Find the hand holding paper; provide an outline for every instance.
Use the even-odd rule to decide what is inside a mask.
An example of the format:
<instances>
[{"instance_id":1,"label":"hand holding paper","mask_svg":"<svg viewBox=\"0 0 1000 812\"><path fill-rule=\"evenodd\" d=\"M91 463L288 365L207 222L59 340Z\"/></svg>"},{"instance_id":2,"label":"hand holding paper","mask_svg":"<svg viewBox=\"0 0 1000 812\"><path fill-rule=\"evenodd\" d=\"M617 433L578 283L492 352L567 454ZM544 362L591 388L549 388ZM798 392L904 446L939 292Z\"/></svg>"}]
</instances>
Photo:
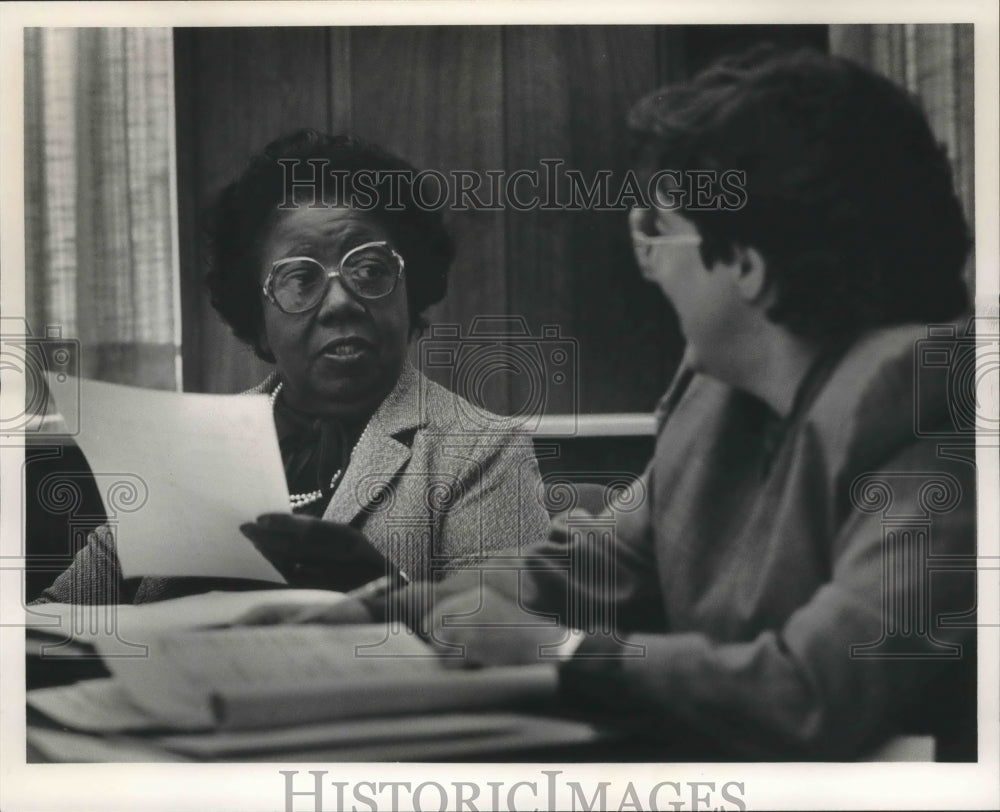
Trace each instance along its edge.
<instances>
[{"instance_id":1,"label":"hand holding paper","mask_svg":"<svg viewBox=\"0 0 1000 812\"><path fill-rule=\"evenodd\" d=\"M290 585L297 587L348 591L376 579L388 576L400 579L399 570L373 547L365 535L349 525L325 521L312 517L283 513L260 515L256 522L241 525L240 529L287 580Z\"/></svg>"},{"instance_id":2,"label":"hand holding paper","mask_svg":"<svg viewBox=\"0 0 1000 812\"><path fill-rule=\"evenodd\" d=\"M284 583L282 575L240 535L239 525L262 512L288 510L288 492L272 417L266 396L188 394L148 390L81 379L77 439L94 473L117 541L117 553L124 576L197 576L242 578ZM76 409L76 403L58 404L61 410Z\"/></svg>"}]
</instances>

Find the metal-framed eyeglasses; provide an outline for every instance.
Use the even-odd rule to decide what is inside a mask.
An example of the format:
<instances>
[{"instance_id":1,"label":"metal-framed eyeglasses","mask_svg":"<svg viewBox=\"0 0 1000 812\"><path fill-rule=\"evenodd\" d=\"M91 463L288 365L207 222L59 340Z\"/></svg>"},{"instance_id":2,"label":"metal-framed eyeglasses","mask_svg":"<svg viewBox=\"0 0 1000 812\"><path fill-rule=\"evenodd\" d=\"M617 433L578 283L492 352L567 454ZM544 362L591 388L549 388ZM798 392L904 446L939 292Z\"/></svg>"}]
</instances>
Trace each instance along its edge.
<instances>
[{"instance_id":1,"label":"metal-framed eyeglasses","mask_svg":"<svg viewBox=\"0 0 1000 812\"><path fill-rule=\"evenodd\" d=\"M629 225L633 246L638 259L642 262L646 262L650 260L655 249L660 246L686 244L691 245L701 243L701 237L697 232L691 233L682 233L662 235L650 232L654 230L654 210L649 208L641 208L635 207L629 211Z\"/></svg>"},{"instance_id":2,"label":"metal-framed eyeglasses","mask_svg":"<svg viewBox=\"0 0 1000 812\"><path fill-rule=\"evenodd\" d=\"M304 256L283 258L274 263L263 284L263 291L267 299L287 314L300 314L316 308L326 296L332 279L338 278L349 293L359 299L372 300L383 298L394 291L403 272L404 260L386 241L364 243L348 251L341 259L337 270L331 271L316 259Z\"/></svg>"}]
</instances>

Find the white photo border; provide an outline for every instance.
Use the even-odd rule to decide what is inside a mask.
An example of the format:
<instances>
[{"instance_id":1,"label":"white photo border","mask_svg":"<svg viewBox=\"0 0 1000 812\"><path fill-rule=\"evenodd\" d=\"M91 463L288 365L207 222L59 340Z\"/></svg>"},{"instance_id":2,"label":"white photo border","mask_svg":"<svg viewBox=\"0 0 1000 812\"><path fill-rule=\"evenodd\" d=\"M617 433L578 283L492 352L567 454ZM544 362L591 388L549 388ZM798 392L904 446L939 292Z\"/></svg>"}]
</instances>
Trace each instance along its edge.
<instances>
[{"instance_id":1,"label":"white photo border","mask_svg":"<svg viewBox=\"0 0 1000 812\"><path fill-rule=\"evenodd\" d=\"M4 812L72 810L269 810L286 809L284 770L327 770L326 781L436 781L447 786L454 782L545 782L544 769L561 769L560 782L579 781L586 788L610 780L607 798L618 805L629 781L643 800L658 781L740 783L746 809L997 808L1000 804L998 725L1000 718L998 619L998 572L980 572L979 617L986 622L979 630L979 764L970 764L490 764L25 764L23 629L3 625L20 614L19 589L9 589L13 572L0 570L0 805ZM899 23L975 23L975 119L977 313L996 319L998 295L998 88L998 8L992 0L928 0L811 2L714 0L710 3L592 2L397 2L246 2L0 3L0 281L4 317L24 315L23 106L23 28L33 26L239 26L493 24ZM998 560L998 464L996 448L979 451L979 555ZM0 530L4 554L19 553L21 450L3 447ZM546 797L523 790L516 798L543 809ZM4 381L4 396L19 397L18 389ZM332 789L322 808L335 809ZM294 809L313 808L306 800L298 800Z\"/></svg>"}]
</instances>

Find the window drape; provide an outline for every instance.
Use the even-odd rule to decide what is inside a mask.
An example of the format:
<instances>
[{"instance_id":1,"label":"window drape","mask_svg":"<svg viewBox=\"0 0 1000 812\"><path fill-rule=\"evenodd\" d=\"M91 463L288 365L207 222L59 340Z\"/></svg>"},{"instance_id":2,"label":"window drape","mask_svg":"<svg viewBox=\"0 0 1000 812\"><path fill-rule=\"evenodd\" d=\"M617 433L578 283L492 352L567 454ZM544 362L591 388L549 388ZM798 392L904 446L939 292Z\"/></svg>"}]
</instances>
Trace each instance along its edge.
<instances>
[{"instance_id":1,"label":"window drape","mask_svg":"<svg viewBox=\"0 0 1000 812\"><path fill-rule=\"evenodd\" d=\"M163 389L179 388L179 315L173 144L174 135L172 41L170 29L36 29L25 30L25 125L26 313L33 332L42 335L49 326L61 329L62 337L80 340L80 369L82 376Z\"/></svg>"}]
</instances>

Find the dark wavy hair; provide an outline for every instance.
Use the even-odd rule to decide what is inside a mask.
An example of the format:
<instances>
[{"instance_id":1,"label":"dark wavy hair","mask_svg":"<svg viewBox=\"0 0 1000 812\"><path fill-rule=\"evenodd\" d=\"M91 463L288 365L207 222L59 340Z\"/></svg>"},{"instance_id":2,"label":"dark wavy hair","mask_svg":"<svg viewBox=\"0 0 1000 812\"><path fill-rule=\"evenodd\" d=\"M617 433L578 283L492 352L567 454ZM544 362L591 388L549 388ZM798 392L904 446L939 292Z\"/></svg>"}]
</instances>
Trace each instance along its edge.
<instances>
[{"instance_id":1,"label":"dark wavy hair","mask_svg":"<svg viewBox=\"0 0 1000 812\"><path fill-rule=\"evenodd\" d=\"M243 173L223 189L214 205L207 211L205 235L208 252L207 282L212 304L238 338L250 344L259 358L273 362L273 358L261 347L259 339L263 328L263 309L260 282L260 247L280 213L279 206L293 199L301 203L304 193L315 192L310 201L330 201L334 194L342 201L361 200L364 210L387 230L394 246L404 258L411 331L417 332L426 325L421 313L445 296L449 269L454 257L454 244L444 227L441 212L422 207L414 200L411 183L394 181L390 172L407 179L418 175L415 167L374 144L350 135L329 135L305 128L269 143L260 155L254 156ZM357 176L362 170L383 180L375 183ZM302 179L316 179L310 184Z\"/></svg>"},{"instance_id":2,"label":"dark wavy hair","mask_svg":"<svg viewBox=\"0 0 1000 812\"><path fill-rule=\"evenodd\" d=\"M684 205L679 212L693 222L702 237L702 258L707 266L731 258L734 245L753 246L763 255L776 298L767 316L799 336L825 340L892 323L944 321L956 317L969 305L962 274L970 242L945 149L937 142L917 101L894 83L852 62L811 51L780 52L769 46L760 46L722 60L690 80L655 91L636 104L629 114L633 161L645 170L745 170L745 205L737 210L700 211Z\"/></svg>"}]
</instances>

